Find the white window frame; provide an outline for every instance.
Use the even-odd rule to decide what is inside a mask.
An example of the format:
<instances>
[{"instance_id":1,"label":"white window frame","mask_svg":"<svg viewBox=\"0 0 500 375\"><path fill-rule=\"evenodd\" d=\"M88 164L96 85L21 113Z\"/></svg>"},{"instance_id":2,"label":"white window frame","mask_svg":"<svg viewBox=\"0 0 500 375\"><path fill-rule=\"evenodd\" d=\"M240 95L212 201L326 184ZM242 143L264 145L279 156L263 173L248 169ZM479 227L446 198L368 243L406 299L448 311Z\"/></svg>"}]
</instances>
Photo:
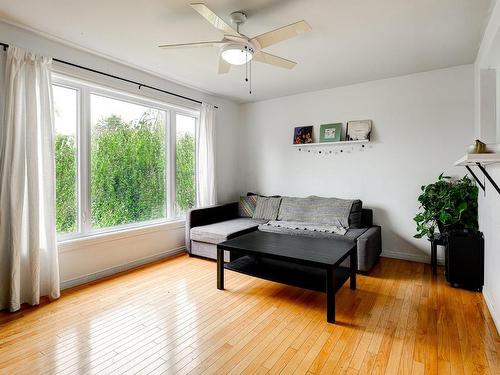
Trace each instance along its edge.
<instances>
[{"instance_id":1,"label":"white window frame","mask_svg":"<svg viewBox=\"0 0 500 375\"><path fill-rule=\"evenodd\" d=\"M172 203L171 212L172 217L178 217L176 210L176 172L177 174L176 165L176 159L177 121L177 115L182 115L186 117L190 117L195 119L195 157L194 161L195 181L195 202L194 207L198 207L198 196L197 191L198 187L197 180L198 166L196 154L197 147L198 127L198 123L200 119L200 112L196 112L196 116L191 113L186 113L181 111L177 111L171 115L171 132L173 140L174 146L169 148L174 152L170 157L170 159L173 163L170 170L174 171L174 177L171 182L173 185L173 195L174 199L169 201Z\"/></svg>"},{"instance_id":2,"label":"white window frame","mask_svg":"<svg viewBox=\"0 0 500 375\"><path fill-rule=\"evenodd\" d=\"M196 129L200 118L200 110L193 109L172 104L144 95L139 95L126 91L123 87L117 88L98 84L93 82L59 73L52 73L52 84L58 86L77 90L77 133L76 137L77 151L77 231L73 233L58 234L58 242L117 232L122 232L139 228L179 221L184 221L183 217L176 217L176 115L178 114L194 118ZM91 214L90 179L91 116L90 99L92 94L140 105L160 110L165 112L165 143L167 147L165 151L165 164L166 168L165 179L165 196L167 201L165 218L157 219L135 223L124 224L107 228L92 229Z\"/></svg>"}]
</instances>

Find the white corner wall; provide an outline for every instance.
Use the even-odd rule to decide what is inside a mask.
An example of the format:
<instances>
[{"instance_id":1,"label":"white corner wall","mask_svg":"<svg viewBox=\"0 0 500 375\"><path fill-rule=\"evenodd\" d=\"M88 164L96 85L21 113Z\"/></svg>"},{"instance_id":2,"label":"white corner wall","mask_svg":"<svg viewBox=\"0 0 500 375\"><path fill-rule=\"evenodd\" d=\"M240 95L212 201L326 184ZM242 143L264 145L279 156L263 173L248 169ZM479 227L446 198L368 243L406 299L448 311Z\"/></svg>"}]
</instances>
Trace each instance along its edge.
<instances>
[{"instance_id":1,"label":"white corner wall","mask_svg":"<svg viewBox=\"0 0 500 375\"><path fill-rule=\"evenodd\" d=\"M240 122L240 107L238 103L189 88L121 63L93 53L0 21L0 41L50 56L109 73L211 103L219 107L216 113L216 140L217 146L216 163L217 167L216 176L219 202L233 201L238 195L240 188L239 181L233 177L238 173L237 158L233 157L239 152L238 146ZM59 247L59 256L61 279L63 288L88 281L179 252L184 248L184 222L174 222L146 229L138 229L127 234L106 236L64 244ZM185 102L165 94L163 100L176 104L193 106L193 102ZM131 86L131 90L137 89ZM147 89L140 91L145 93ZM159 94L155 94L157 99Z\"/></svg>"},{"instance_id":2,"label":"white corner wall","mask_svg":"<svg viewBox=\"0 0 500 375\"><path fill-rule=\"evenodd\" d=\"M475 64L475 134L482 140L488 143L500 143L500 108L498 104L500 88L500 2L495 2L481 44ZM488 181L485 182L486 192L479 195L479 226L484 235L485 243L485 284L483 290L483 294L498 331L500 331L500 204L500 196L494 189ZM500 185L500 164L486 166L487 171L496 182Z\"/></svg>"},{"instance_id":3,"label":"white corner wall","mask_svg":"<svg viewBox=\"0 0 500 375\"><path fill-rule=\"evenodd\" d=\"M240 175L246 189L264 194L278 194L296 196L318 195L327 197L360 198L366 207L374 208L374 222L382 226L384 256L428 262L430 250L428 241L414 239L415 229L413 218L418 209L417 199L421 185L433 182L441 172L462 177L465 171L452 165L464 153L466 146L473 141L474 73L472 64L428 72L252 103L243 106L244 128L242 138L245 142L241 160L242 169ZM373 119L373 147L363 151L333 155L322 155L298 151L291 145L294 126L314 125L315 139L319 139L319 125L323 123L344 122L362 119Z\"/></svg>"},{"instance_id":4,"label":"white corner wall","mask_svg":"<svg viewBox=\"0 0 500 375\"><path fill-rule=\"evenodd\" d=\"M479 204L479 226L484 235L485 243L485 285L483 289L483 294L497 328L500 332L500 229L500 196L494 189L488 181L486 181L486 190L485 195L480 191ZM500 165L492 165L487 167L487 171L496 182L500 185Z\"/></svg>"}]
</instances>

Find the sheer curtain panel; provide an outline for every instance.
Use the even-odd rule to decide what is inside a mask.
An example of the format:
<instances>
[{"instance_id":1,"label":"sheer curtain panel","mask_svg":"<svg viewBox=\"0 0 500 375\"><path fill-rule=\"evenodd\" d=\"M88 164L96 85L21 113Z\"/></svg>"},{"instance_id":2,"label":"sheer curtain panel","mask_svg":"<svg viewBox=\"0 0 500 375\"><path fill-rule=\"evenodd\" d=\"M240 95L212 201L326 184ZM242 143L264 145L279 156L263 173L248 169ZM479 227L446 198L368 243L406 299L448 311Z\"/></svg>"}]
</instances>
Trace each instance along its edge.
<instances>
[{"instance_id":1,"label":"sheer curtain panel","mask_svg":"<svg viewBox=\"0 0 500 375\"><path fill-rule=\"evenodd\" d=\"M198 122L197 135L196 160L197 164L197 203L198 207L203 207L216 204L215 169L215 110L213 105L202 103L200 119Z\"/></svg>"},{"instance_id":2,"label":"sheer curtain panel","mask_svg":"<svg viewBox=\"0 0 500 375\"><path fill-rule=\"evenodd\" d=\"M1 100L3 100L3 114L0 132L0 309L19 310L22 303L37 305L40 300L40 296L47 295L52 299L59 298L60 290L55 221L55 171L54 148L54 128L51 86L51 59L12 46L8 49L5 64Z\"/></svg>"}]
</instances>

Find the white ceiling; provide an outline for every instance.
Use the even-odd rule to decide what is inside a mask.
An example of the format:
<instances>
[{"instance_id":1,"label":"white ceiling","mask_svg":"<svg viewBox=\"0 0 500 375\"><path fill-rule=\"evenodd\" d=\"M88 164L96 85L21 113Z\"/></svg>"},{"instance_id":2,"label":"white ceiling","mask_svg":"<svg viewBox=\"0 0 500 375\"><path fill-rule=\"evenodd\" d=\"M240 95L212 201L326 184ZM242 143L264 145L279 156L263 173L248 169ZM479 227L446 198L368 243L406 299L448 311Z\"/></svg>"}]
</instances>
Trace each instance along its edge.
<instances>
[{"instance_id":1,"label":"white ceiling","mask_svg":"<svg viewBox=\"0 0 500 375\"><path fill-rule=\"evenodd\" d=\"M214 48L185 50L160 50L156 45L219 39L223 36L190 7L188 0L84 0L0 0L0 17L8 21L16 22L157 73L161 75L213 93L246 102L441 68L474 62L483 29L486 23L491 0L211 0L204 1L210 8L229 23L228 15L235 10L244 10L249 19L240 31L250 37L302 19L311 25L313 31L266 49L266 51L299 62L293 70L286 70L258 63L253 64L253 92L250 96L244 83L245 67L238 67L221 76L217 74L218 49Z\"/></svg>"}]
</instances>

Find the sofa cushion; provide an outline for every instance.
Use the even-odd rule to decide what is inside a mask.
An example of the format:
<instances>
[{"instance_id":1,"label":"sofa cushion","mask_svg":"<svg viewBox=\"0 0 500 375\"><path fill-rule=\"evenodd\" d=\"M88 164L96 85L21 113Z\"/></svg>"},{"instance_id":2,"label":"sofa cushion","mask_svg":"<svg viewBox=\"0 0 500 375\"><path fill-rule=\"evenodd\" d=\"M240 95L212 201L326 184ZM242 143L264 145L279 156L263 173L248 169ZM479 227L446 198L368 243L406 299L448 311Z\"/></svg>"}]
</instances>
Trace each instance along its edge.
<instances>
[{"instance_id":1,"label":"sofa cushion","mask_svg":"<svg viewBox=\"0 0 500 375\"><path fill-rule=\"evenodd\" d=\"M281 203L277 220L305 222L323 224L329 224L339 226L346 228L350 227L349 219L353 206L357 209L361 205L361 201L357 200L350 200L334 198L326 198L314 196L305 198L287 197L283 197ZM361 215L356 220L360 221Z\"/></svg>"},{"instance_id":2,"label":"sofa cushion","mask_svg":"<svg viewBox=\"0 0 500 375\"><path fill-rule=\"evenodd\" d=\"M299 229L304 230L319 232L335 233L340 235L344 235L348 229L342 227L329 224L308 223L293 221L279 221L271 220L265 224L266 226L283 227L285 228L299 230Z\"/></svg>"},{"instance_id":3,"label":"sofa cushion","mask_svg":"<svg viewBox=\"0 0 500 375\"><path fill-rule=\"evenodd\" d=\"M253 217L255 219L274 220L277 218L280 205L281 201L281 198L264 197L258 196L257 201L256 208Z\"/></svg>"},{"instance_id":4,"label":"sofa cushion","mask_svg":"<svg viewBox=\"0 0 500 375\"><path fill-rule=\"evenodd\" d=\"M279 227L263 224L258 226L258 230L267 232L283 234L304 236L316 238L324 238L340 240L355 242L362 234L368 230L368 228L350 229L343 235L338 234L334 233L314 231L310 230L298 229L293 229L285 227Z\"/></svg>"},{"instance_id":5,"label":"sofa cushion","mask_svg":"<svg viewBox=\"0 0 500 375\"><path fill-rule=\"evenodd\" d=\"M257 197L256 195L252 195L250 196L240 197L240 199L238 207L238 212L240 217L247 217L251 218L253 215L255 211L257 201Z\"/></svg>"},{"instance_id":6,"label":"sofa cushion","mask_svg":"<svg viewBox=\"0 0 500 375\"><path fill-rule=\"evenodd\" d=\"M265 223L267 220L257 220L249 218L237 218L212 224L201 226L191 228L190 234L191 236L191 240L214 244L217 244L233 237L253 231L261 224Z\"/></svg>"}]
</instances>

